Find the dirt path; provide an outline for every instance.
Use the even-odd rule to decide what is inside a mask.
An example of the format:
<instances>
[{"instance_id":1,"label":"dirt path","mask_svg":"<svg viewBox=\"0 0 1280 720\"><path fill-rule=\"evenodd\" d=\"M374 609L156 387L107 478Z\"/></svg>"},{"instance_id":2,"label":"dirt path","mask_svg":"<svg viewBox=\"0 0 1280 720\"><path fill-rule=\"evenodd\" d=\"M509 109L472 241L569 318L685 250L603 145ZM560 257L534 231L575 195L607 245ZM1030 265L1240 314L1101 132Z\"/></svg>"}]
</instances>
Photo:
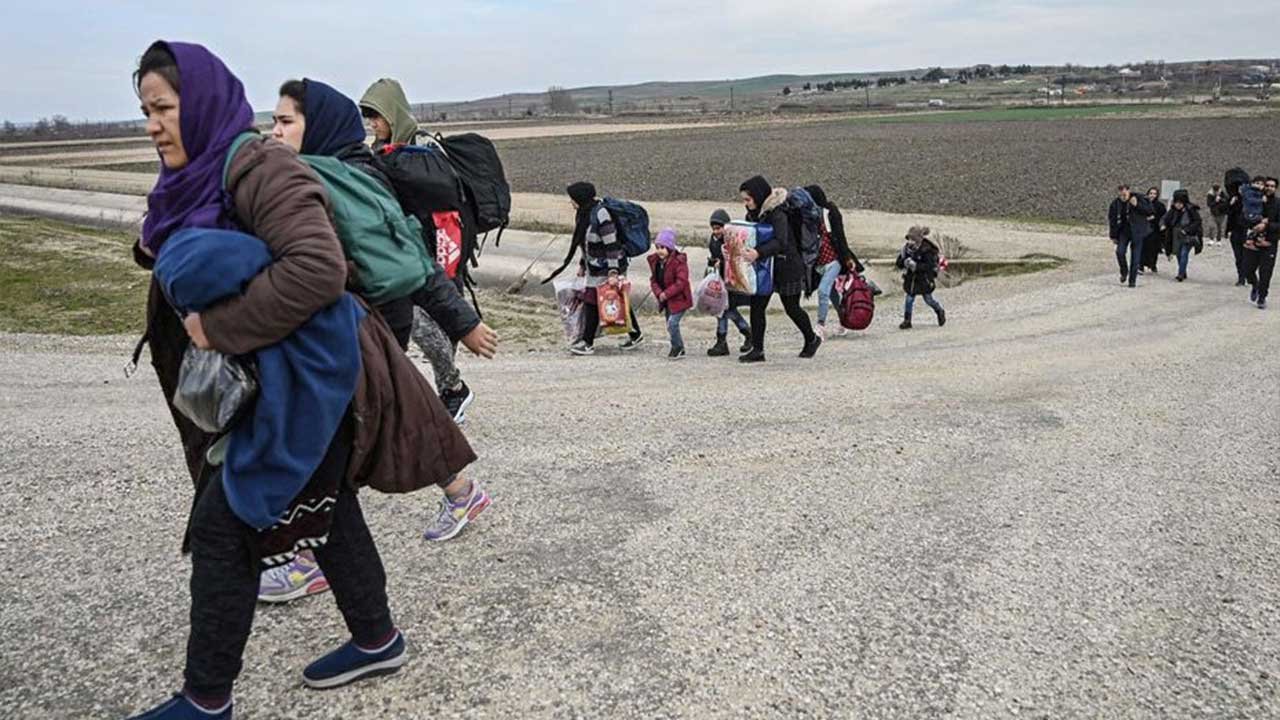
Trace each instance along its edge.
<instances>
[{"instance_id":1,"label":"dirt path","mask_svg":"<svg viewBox=\"0 0 1280 720\"><path fill-rule=\"evenodd\" d=\"M260 611L236 700L244 717L357 717L373 706L396 717L1006 717L1276 717L1280 712L1280 641L1275 631L1280 493L1276 345L1280 315L1247 307L1219 247L1196 258L1188 284L1148 276L1137 291L1121 287L1095 245L1098 271L1066 274L974 283L940 294L952 321L939 330L923 310L916 331L896 331L897 303L883 303L870 332L828 342L813 363L795 358L800 339L781 317L770 324L769 364L748 368L702 356L711 334L705 318L688 323L689 360L671 365L657 327L640 354L573 359L555 351L507 353L495 362L462 361L479 396L466 431L483 458L474 470L496 497L493 507L456 542L428 547L419 538L435 496L361 496L388 567L393 608L415 655L401 675L330 695L303 690L293 673L346 635L329 596ZM176 553L191 495L174 434L151 373L120 379L128 341L0 336L0 503L11 510L0 531L0 564L9 574L0 614L0 705L13 718L122 716L156 701L179 683L187 623L187 563Z\"/></svg>"}]
</instances>

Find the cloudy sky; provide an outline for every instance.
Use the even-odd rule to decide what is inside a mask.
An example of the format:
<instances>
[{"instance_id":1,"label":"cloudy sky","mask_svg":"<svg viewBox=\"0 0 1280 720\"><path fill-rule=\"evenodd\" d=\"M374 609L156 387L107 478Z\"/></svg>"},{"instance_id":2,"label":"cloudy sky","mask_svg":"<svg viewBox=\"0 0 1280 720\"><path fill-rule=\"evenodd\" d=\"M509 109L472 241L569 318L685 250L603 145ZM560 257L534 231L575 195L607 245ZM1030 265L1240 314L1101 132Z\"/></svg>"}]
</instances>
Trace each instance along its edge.
<instances>
[{"instance_id":1,"label":"cloudy sky","mask_svg":"<svg viewBox=\"0 0 1280 720\"><path fill-rule=\"evenodd\" d=\"M631 2L567 0L408 0L161 2L78 0L33 0L6 4L0 30L0 118L22 122L57 113L78 119L125 119L138 114L128 78L136 58L156 38L201 42L219 54L244 81L251 100L260 110L273 106L279 82L295 75L321 78L354 95L379 76L400 77L414 101L461 100L546 87L748 77L762 74L877 71L936 65L1047 63L1107 64L1137 61L1276 56L1275 22L1260 22L1265 4L1167 0L1158 3L1058 2L804 0L800 3L756 0Z\"/></svg>"}]
</instances>

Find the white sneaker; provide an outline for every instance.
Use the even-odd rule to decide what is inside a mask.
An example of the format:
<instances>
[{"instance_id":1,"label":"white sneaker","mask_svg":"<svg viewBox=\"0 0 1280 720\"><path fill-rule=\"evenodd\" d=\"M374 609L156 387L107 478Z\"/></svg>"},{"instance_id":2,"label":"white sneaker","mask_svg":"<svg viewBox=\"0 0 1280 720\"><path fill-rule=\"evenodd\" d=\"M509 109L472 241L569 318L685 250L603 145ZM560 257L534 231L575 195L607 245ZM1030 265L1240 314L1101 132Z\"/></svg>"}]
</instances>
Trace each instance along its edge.
<instances>
[{"instance_id":1,"label":"white sneaker","mask_svg":"<svg viewBox=\"0 0 1280 720\"><path fill-rule=\"evenodd\" d=\"M850 332L850 330L842 325L838 332L838 337L843 337L847 336Z\"/></svg>"}]
</instances>

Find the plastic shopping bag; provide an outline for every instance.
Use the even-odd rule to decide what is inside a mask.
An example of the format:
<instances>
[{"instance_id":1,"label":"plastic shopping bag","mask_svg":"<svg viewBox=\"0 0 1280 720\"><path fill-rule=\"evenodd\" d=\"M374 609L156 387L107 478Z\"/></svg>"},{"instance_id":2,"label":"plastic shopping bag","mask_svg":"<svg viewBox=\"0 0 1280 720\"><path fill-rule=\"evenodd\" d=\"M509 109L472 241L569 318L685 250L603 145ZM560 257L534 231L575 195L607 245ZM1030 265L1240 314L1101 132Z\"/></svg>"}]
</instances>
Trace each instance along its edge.
<instances>
[{"instance_id":1,"label":"plastic shopping bag","mask_svg":"<svg viewBox=\"0 0 1280 720\"><path fill-rule=\"evenodd\" d=\"M716 272L712 271L700 282L695 292L695 305L698 310L714 317L720 317L728 307L728 291L725 283Z\"/></svg>"},{"instance_id":2,"label":"plastic shopping bag","mask_svg":"<svg viewBox=\"0 0 1280 720\"><path fill-rule=\"evenodd\" d=\"M598 306L600 321L600 327L604 335L620 335L630 333L633 329L630 322L630 297L631 283L626 280L622 280L615 285L608 283L601 284L597 290Z\"/></svg>"},{"instance_id":3,"label":"plastic shopping bag","mask_svg":"<svg viewBox=\"0 0 1280 720\"><path fill-rule=\"evenodd\" d=\"M571 279L554 281L553 285L560 317L567 343L572 344L578 341L582 337L583 333L585 278L581 277Z\"/></svg>"}]
</instances>

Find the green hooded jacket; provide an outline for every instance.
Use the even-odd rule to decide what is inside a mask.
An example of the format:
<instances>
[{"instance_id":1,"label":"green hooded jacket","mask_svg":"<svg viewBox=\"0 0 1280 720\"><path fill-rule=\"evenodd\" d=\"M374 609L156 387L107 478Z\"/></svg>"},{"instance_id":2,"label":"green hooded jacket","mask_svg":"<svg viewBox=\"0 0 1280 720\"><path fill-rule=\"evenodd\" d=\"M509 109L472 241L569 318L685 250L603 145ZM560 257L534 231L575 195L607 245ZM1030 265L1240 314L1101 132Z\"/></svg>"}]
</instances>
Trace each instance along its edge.
<instances>
[{"instance_id":1,"label":"green hooded jacket","mask_svg":"<svg viewBox=\"0 0 1280 720\"><path fill-rule=\"evenodd\" d=\"M418 123L411 111L409 103L401 86L395 79L383 78L373 83L364 94L359 103L361 108L374 111L387 120L391 127L391 142L397 144L412 144L418 132Z\"/></svg>"}]
</instances>

